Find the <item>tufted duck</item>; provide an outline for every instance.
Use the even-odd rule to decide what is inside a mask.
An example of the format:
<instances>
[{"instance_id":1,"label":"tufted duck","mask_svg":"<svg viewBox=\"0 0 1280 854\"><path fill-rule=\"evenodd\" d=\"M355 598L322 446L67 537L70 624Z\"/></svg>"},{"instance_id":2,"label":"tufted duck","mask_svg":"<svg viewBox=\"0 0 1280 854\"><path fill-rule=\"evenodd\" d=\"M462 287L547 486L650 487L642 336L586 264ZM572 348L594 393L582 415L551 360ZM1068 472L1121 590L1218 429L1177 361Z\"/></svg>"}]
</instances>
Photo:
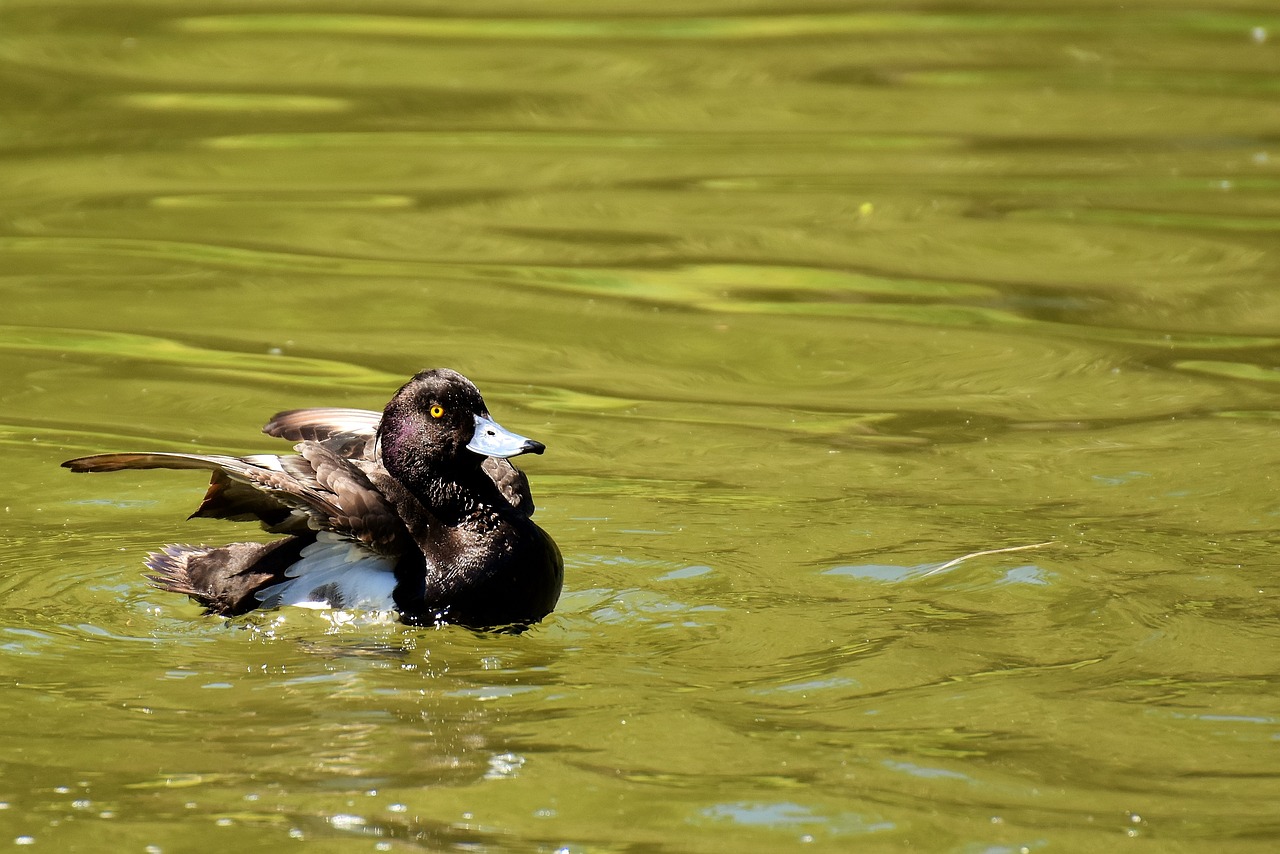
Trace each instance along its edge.
<instances>
[{"instance_id":1,"label":"tufted duck","mask_svg":"<svg viewBox=\"0 0 1280 854\"><path fill-rule=\"evenodd\" d=\"M230 456L171 453L124 453L93 455L62 464L76 473L157 468L212 470L211 484L194 516L260 522L268 532L288 535L268 543L235 543L221 547L169 545L147 557L150 579L160 588L189 595L212 613L231 616L278 605L396 611L404 623L521 629L545 617L554 607L562 587L563 565L557 545L530 518L534 508L526 476L507 459L525 453L541 454L546 446L505 430L491 419L477 387L455 370L439 369L420 372L399 390L381 413L355 409L303 409L279 413L262 429L269 435L298 442L295 455Z\"/></svg>"}]
</instances>

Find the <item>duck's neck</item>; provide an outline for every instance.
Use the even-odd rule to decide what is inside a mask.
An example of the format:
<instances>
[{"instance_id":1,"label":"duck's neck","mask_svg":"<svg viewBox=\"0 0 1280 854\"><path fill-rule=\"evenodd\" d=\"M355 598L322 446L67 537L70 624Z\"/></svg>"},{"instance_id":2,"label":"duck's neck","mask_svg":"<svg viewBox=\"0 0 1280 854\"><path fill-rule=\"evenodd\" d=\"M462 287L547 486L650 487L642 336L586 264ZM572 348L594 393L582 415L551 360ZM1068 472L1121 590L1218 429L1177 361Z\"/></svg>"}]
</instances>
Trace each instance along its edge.
<instances>
[{"instance_id":1,"label":"duck's neck","mask_svg":"<svg viewBox=\"0 0 1280 854\"><path fill-rule=\"evenodd\" d=\"M389 474L440 522L448 526L484 526L484 520L493 514L490 499L494 486L480 468L460 467L437 468L414 461L404 465L394 457L384 456L384 466Z\"/></svg>"},{"instance_id":2,"label":"duck's neck","mask_svg":"<svg viewBox=\"0 0 1280 854\"><path fill-rule=\"evenodd\" d=\"M468 451L444 463L414 443L411 432L386 429L386 419L379 439L381 460L386 471L407 490L442 524L487 527L486 520L496 515L494 498L500 498L492 481L481 469L483 458Z\"/></svg>"},{"instance_id":3,"label":"duck's neck","mask_svg":"<svg viewBox=\"0 0 1280 854\"><path fill-rule=\"evenodd\" d=\"M486 526L487 520L496 515L490 494L495 490L492 483L478 467L473 470L442 472L427 480L405 485L441 522L453 526Z\"/></svg>"}]
</instances>

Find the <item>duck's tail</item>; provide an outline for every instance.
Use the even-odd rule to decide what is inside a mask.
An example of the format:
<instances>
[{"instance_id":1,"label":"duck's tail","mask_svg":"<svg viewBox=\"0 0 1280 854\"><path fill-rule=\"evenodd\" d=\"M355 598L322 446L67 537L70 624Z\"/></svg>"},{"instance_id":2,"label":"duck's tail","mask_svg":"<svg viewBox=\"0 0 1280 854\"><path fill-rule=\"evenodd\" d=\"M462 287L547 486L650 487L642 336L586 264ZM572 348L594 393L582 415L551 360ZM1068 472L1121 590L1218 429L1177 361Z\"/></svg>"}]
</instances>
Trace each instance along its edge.
<instances>
[{"instance_id":1,"label":"duck's tail","mask_svg":"<svg viewBox=\"0 0 1280 854\"><path fill-rule=\"evenodd\" d=\"M172 544L148 555L144 563L152 572L146 576L159 589L188 595L206 608L208 612L228 616L243 614L260 606L255 593L264 587L284 581L286 569L298 559L301 549L314 540L313 536L289 536L269 543L235 543L219 547Z\"/></svg>"},{"instance_id":2,"label":"duck's tail","mask_svg":"<svg viewBox=\"0 0 1280 854\"><path fill-rule=\"evenodd\" d=\"M193 586L188 566L190 559L195 556L204 556L213 551L213 547L182 544L169 544L160 551L149 553L144 563L153 573L146 576L155 586L163 590L180 593L199 598L202 593Z\"/></svg>"}]
</instances>

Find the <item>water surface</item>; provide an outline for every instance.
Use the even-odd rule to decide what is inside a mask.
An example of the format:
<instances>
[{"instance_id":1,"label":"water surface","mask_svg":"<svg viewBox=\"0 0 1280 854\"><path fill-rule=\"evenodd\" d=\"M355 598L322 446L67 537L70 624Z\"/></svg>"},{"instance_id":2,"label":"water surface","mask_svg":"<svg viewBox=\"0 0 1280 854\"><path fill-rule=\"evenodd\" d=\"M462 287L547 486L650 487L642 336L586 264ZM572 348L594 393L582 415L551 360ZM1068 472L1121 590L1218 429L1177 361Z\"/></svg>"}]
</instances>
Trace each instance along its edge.
<instances>
[{"instance_id":1,"label":"water surface","mask_svg":"<svg viewBox=\"0 0 1280 854\"><path fill-rule=\"evenodd\" d=\"M0 842L62 851L161 850L775 851L1270 850L1277 844L1280 625L1275 586L1280 191L1279 16L1252 3L891 5L557 4L118 4L8 2L0 12L0 259L0 440L6 460L0 586ZM155 472L73 477L56 463L95 450L279 451L258 429L275 410L319 404L378 408L411 372L442 364L470 375L503 425L549 444L546 456L527 461L539 515L566 555L566 593L555 615L520 638L373 624L357 615L276 612L227 623L144 583L140 558L156 545L264 535L225 523L183 520L203 493L199 475ZM1043 548L949 561L974 552L1048 542Z\"/></svg>"}]
</instances>

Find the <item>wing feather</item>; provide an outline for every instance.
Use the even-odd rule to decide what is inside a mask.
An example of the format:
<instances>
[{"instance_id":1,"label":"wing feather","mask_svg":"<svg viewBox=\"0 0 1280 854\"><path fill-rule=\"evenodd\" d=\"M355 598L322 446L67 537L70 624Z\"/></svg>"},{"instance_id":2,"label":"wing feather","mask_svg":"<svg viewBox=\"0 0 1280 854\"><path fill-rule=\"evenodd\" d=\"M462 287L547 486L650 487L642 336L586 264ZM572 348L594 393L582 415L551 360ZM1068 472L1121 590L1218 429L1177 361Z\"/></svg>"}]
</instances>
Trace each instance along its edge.
<instances>
[{"instance_id":1,"label":"wing feather","mask_svg":"<svg viewBox=\"0 0 1280 854\"><path fill-rule=\"evenodd\" d=\"M320 443L304 442L298 445L299 456L258 455L244 458L227 456L172 453L124 453L95 455L66 461L63 466L77 472L116 471L126 469L205 469L214 472L205 500L195 515L234 519L259 518L269 530L286 531L300 523L297 514L302 513L312 529L327 530L360 543L378 555L400 556L411 544L404 526L393 507L353 463Z\"/></svg>"},{"instance_id":2,"label":"wing feather","mask_svg":"<svg viewBox=\"0 0 1280 854\"><path fill-rule=\"evenodd\" d=\"M372 460L374 456L374 441L382 417L381 413L361 409L343 408L310 408L284 411L276 414L262 429L268 435L293 441L309 441L322 443L343 457Z\"/></svg>"}]
</instances>

